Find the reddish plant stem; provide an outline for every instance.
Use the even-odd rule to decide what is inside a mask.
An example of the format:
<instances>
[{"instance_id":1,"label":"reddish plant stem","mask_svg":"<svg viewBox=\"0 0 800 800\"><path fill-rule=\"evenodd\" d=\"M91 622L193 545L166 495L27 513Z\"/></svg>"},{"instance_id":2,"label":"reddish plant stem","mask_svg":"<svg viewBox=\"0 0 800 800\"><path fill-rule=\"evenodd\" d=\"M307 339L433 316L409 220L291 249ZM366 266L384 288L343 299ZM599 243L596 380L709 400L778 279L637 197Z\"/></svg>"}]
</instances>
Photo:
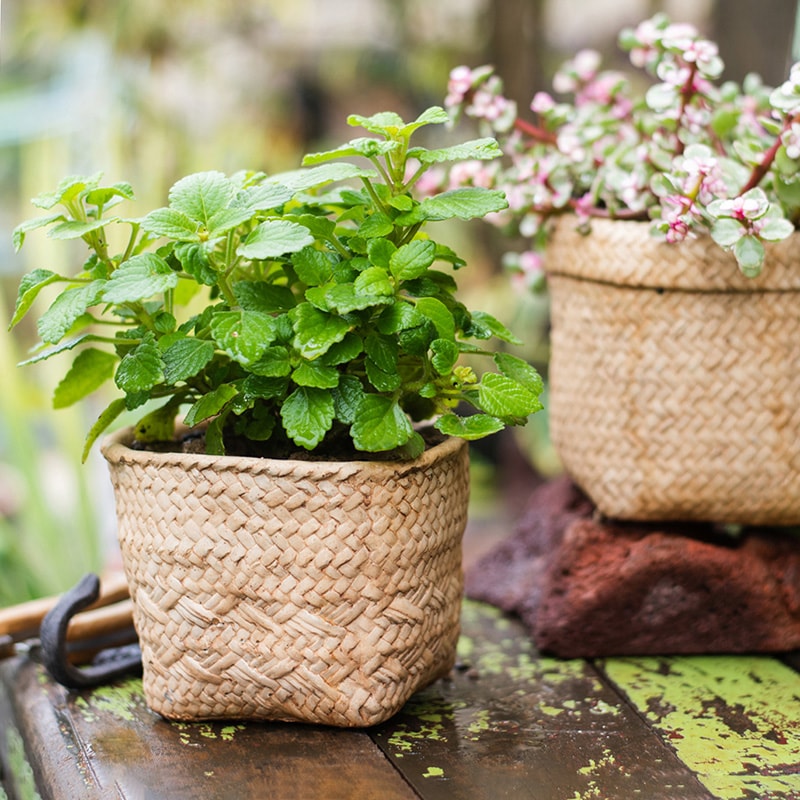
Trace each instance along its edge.
<instances>
[{"instance_id":1,"label":"reddish plant stem","mask_svg":"<svg viewBox=\"0 0 800 800\"><path fill-rule=\"evenodd\" d=\"M519 132L530 137L535 140L543 143L555 145L557 142L557 137L553 134L527 121L517 117L514 122L515 129Z\"/></svg>"},{"instance_id":2,"label":"reddish plant stem","mask_svg":"<svg viewBox=\"0 0 800 800\"><path fill-rule=\"evenodd\" d=\"M759 164L755 166L745 186L740 190L739 195L743 194L759 185L770 169L780 147L782 142L782 134L791 128L792 124L797 121L800 115L789 115L785 121L781 133L777 137L775 141L766 153Z\"/></svg>"}]
</instances>

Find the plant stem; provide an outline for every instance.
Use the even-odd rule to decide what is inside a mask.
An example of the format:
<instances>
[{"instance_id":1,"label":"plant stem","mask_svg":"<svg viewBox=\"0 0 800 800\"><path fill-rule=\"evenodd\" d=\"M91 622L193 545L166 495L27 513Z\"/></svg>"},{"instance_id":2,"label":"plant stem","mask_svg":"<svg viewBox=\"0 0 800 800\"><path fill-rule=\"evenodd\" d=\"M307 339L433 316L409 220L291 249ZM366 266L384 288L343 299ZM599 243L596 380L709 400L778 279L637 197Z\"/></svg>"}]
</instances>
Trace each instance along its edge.
<instances>
[{"instance_id":1,"label":"plant stem","mask_svg":"<svg viewBox=\"0 0 800 800\"><path fill-rule=\"evenodd\" d=\"M776 138L771 147L767 151L759 164L753 170L747 182L738 194L743 195L748 191L758 186L769 171L782 143L782 134L791 128L791 127L800 117L800 115L791 115L786 118L780 134Z\"/></svg>"}]
</instances>

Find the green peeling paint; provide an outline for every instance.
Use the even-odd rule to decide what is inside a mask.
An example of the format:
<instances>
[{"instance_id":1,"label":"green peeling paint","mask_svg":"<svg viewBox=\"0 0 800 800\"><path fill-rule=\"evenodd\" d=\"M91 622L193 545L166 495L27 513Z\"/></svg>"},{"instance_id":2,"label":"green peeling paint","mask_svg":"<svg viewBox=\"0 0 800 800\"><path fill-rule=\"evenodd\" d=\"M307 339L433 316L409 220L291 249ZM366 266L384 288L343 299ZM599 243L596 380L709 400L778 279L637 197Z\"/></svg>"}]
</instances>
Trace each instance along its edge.
<instances>
[{"instance_id":1,"label":"green peeling paint","mask_svg":"<svg viewBox=\"0 0 800 800\"><path fill-rule=\"evenodd\" d=\"M443 778L444 776L444 771L442 768L434 766L429 766L426 771L422 775L423 778L432 778L430 777Z\"/></svg>"},{"instance_id":2,"label":"green peeling paint","mask_svg":"<svg viewBox=\"0 0 800 800\"><path fill-rule=\"evenodd\" d=\"M22 800L42 800L36 788L34 775L30 764L27 759L24 743L16 727L8 726L5 732L7 754L10 773L8 777L15 792L15 796Z\"/></svg>"},{"instance_id":3,"label":"green peeling paint","mask_svg":"<svg viewBox=\"0 0 800 800\"><path fill-rule=\"evenodd\" d=\"M221 727L217 724L208 722L191 723L179 722L170 723L174 730L178 731L181 744L189 746L199 746L205 740L217 740L227 742L233 741L237 732L247 729L245 724L226 725Z\"/></svg>"},{"instance_id":4,"label":"green peeling paint","mask_svg":"<svg viewBox=\"0 0 800 800\"><path fill-rule=\"evenodd\" d=\"M76 697L74 701L76 707L87 722L95 722L99 713L110 714L120 720L128 722L134 721L136 717L136 712L145 708L145 704L142 694L141 678L131 678L123 681L96 688L89 695Z\"/></svg>"},{"instance_id":5,"label":"green peeling paint","mask_svg":"<svg viewBox=\"0 0 800 800\"><path fill-rule=\"evenodd\" d=\"M653 658L624 658L606 660L604 670L676 751L679 758L691 768L709 791L722 800L757 797L761 800L789 800L800 796L800 675L774 658L748 656L690 656L665 659Z\"/></svg>"}]
</instances>

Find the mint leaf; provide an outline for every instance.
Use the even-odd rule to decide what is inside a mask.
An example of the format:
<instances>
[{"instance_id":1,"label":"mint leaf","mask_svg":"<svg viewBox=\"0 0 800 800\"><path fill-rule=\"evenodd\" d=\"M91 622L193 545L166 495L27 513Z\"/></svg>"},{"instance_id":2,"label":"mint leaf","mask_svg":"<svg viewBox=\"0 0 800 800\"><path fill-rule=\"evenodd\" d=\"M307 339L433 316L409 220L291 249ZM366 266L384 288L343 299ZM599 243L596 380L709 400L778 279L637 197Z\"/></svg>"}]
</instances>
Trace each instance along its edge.
<instances>
[{"instance_id":1,"label":"mint leaf","mask_svg":"<svg viewBox=\"0 0 800 800\"><path fill-rule=\"evenodd\" d=\"M386 270L390 269L390 262L392 255L396 252L397 248L392 242L384 238L377 238L369 241L367 249L368 256L371 263Z\"/></svg>"},{"instance_id":2,"label":"mint leaf","mask_svg":"<svg viewBox=\"0 0 800 800\"><path fill-rule=\"evenodd\" d=\"M355 415L355 420L351 428L351 433L356 449L368 452L379 452L391 450L406 444L414 432L409 418L395 400L374 394L365 394L358 404Z\"/></svg>"},{"instance_id":3,"label":"mint leaf","mask_svg":"<svg viewBox=\"0 0 800 800\"><path fill-rule=\"evenodd\" d=\"M412 305L407 300L397 299L390 307L383 311L376 326L380 332L388 335L395 334L401 331L416 328L424 323L425 317Z\"/></svg>"},{"instance_id":4,"label":"mint leaf","mask_svg":"<svg viewBox=\"0 0 800 800\"><path fill-rule=\"evenodd\" d=\"M164 376L160 352L152 334L148 334L136 347L125 355L121 360L115 376L115 384L128 395L134 395L147 392L163 380Z\"/></svg>"},{"instance_id":5,"label":"mint leaf","mask_svg":"<svg viewBox=\"0 0 800 800\"><path fill-rule=\"evenodd\" d=\"M476 440L503 430L505 426L504 422L492 416L484 414L477 414L463 418L452 413L442 415L433 426L445 435L458 437L469 441Z\"/></svg>"},{"instance_id":6,"label":"mint leaf","mask_svg":"<svg viewBox=\"0 0 800 800\"><path fill-rule=\"evenodd\" d=\"M320 286L330 281L333 275L332 263L325 253L311 246L307 246L293 255L291 261L300 280L308 286Z\"/></svg>"},{"instance_id":7,"label":"mint leaf","mask_svg":"<svg viewBox=\"0 0 800 800\"><path fill-rule=\"evenodd\" d=\"M487 339L493 336L505 342L517 345L521 345L522 341L516 336L505 326L494 317L486 312L476 311L471 314L471 322L469 328L469 335L475 338L482 339Z\"/></svg>"},{"instance_id":8,"label":"mint leaf","mask_svg":"<svg viewBox=\"0 0 800 800\"><path fill-rule=\"evenodd\" d=\"M57 409L67 407L90 394L112 377L118 360L116 355L93 348L89 348L80 352L75 358L68 372L56 387L53 396L53 407Z\"/></svg>"},{"instance_id":9,"label":"mint leaf","mask_svg":"<svg viewBox=\"0 0 800 800\"><path fill-rule=\"evenodd\" d=\"M542 405L537 394L531 391L521 384L509 377L493 373L489 373L484 375L479 386L478 400L480 409L490 415L498 418L515 420L523 418L542 409Z\"/></svg>"},{"instance_id":10,"label":"mint leaf","mask_svg":"<svg viewBox=\"0 0 800 800\"><path fill-rule=\"evenodd\" d=\"M152 234L184 242L198 242L200 238L198 230L198 222L180 211L172 208L161 208L150 212L142 219L141 224L142 229Z\"/></svg>"},{"instance_id":11,"label":"mint leaf","mask_svg":"<svg viewBox=\"0 0 800 800\"><path fill-rule=\"evenodd\" d=\"M242 191L233 202L233 206L242 206L252 211L265 211L278 208L291 199L293 192L288 188L278 183L266 182Z\"/></svg>"},{"instance_id":12,"label":"mint leaf","mask_svg":"<svg viewBox=\"0 0 800 800\"><path fill-rule=\"evenodd\" d=\"M212 239L219 237L250 219L253 214L252 210L248 208L224 208L214 214L208 221L208 237Z\"/></svg>"},{"instance_id":13,"label":"mint leaf","mask_svg":"<svg viewBox=\"0 0 800 800\"><path fill-rule=\"evenodd\" d=\"M314 308L311 304L306 302L301 304L291 311L293 326L295 332L294 343L303 356L311 360L324 354L333 344L342 341L351 328L351 324L345 319Z\"/></svg>"},{"instance_id":14,"label":"mint leaf","mask_svg":"<svg viewBox=\"0 0 800 800\"><path fill-rule=\"evenodd\" d=\"M399 349L395 340L389 337L373 335L366 339L365 344L365 350L368 356L378 367L386 372L396 372L399 353Z\"/></svg>"},{"instance_id":15,"label":"mint leaf","mask_svg":"<svg viewBox=\"0 0 800 800\"><path fill-rule=\"evenodd\" d=\"M202 222L207 229L212 217L230 204L237 192L236 185L222 173L217 171L210 171L193 174L181 179L173 185L169 192L169 202L171 207L181 212L190 218Z\"/></svg>"},{"instance_id":16,"label":"mint leaf","mask_svg":"<svg viewBox=\"0 0 800 800\"><path fill-rule=\"evenodd\" d=\"M415 209L397 218L395 222L400 225L411 225L426 221L438 221L456 218L468 220L503 210L509 206L503 191L485 189L481 187L464 187L445 192L422 200Z\"/></svg>"},{"instance_id":17,"label":"mint leaf","mask_svg":"<svg viewBox=\"0 0 800 800\"><path fill-rule=\"evenodd\" d=\"M184 419L185 425L192 427L205 420L220 413L238 394L236 387L231 384L222 384L214 390L200 398L188 411Z\"/></svg>"},{"instance_id":18,"label":"mint leaf","mask_svg":"<svg viewBox=\"0 0 800 800\"><path fill-rule=\"evenodd\" d=\"M392 302L394 295L381 294L377 295L367 294L356 290L356 286L350 282L333 286L325 291L324 298L328 310L335 311L341 314L347 314L351 312L385 304Z\"/></svg>"},{"instance_id":19,"label":"mint leaf","mask_svg":"<svg viewBox=\"0 0 800 800\"><path fill-rule=\"evenodd\" d=\"M393 275L400 280L408 280L417 278L424 274L434 262L436 253L436 244L429 240L415 240L401 247L390 257L390 268Z\"/></svg>"},{"instance_id":20,"label":"mint leaf","mask_svg":"<svg viewBox=\"0 0 800 800\"><path fill-rule=\"evenodd\" d=\"M312 166L338 159L359 156L370 158L376 158L400 147L400 143L393 141L383 141L366 137L352 140L346 144L332 150L305 155L302 162L304 166Z\"/></svg>"},{"instance_id":21,"label":"mint leaf","mask_svg":"<svg viewBox=\"0 0 800 800\"><path fill-rule=\"evenodd\" d=\"M239 311L218 312L211 318L211 329L214 340L220 348L236 361L246 366L258 361L268 346L275 340L277 331L275 319L269 315L254 311L241 310Z\"/></svg>"},{"instance_id":22,"label":"mint leaf","mask_svg":"<svg viewBox=\"0 0 800 800\"><path fill-rule=\"evenodd\" d=\"M302 225L285 220L266 220L253 230L237 250L237 254L245 258L257 260L263 260L277 258L283 255L296 252L309 245L313 244L314 240L308 229Z\"/></svg>"},{"instance_id":23,"label":"mint leaf","mask_svg":"<svg viewBox=\"0 0 800 800\"><path fill-rule=\"evenodd\" d=\"M429 150L422 148L414 148L409 151L408 155L418 160L423 164L431 164L462 160L490 160L501 156L502 152L496 140L490 137L486 137L441 149Z\"/></svg>"},{"instance_id":24,"label":"mint leaf","mask_svg":"<svg viewBox=\"0 0 800 800\"><path fill-rule=\"evenodd\" d=\"M33 199L32 204L38 207L47 210L60 203L68 203L84 191L96 188L102 176L101 171L92 176L68 176L61 181L55 191L42 193Z\"/></svg>"},{"instance_id":25,"label":"mint leaf","mask_svg":"<svg viewBox=\"0 0 800 800\"><path fill-rule=\"evenodd\" d=\"M126 182L118 182L109 187L105 187L94 189L88 192L85 197L85 202L90 205L99 206L106 206L112 201L124 199L130 200L134 199L134 192L130 183Z\"/></svg>"},{"instance_id":26,"label":"mint leaf","mask_svg":"<svg viewBox=\"0 0 800 800\"><path fill-rule=\"evenodd\" d=\"M300 386L282 404L280 413L287 435L297 444L310 450L320 443L331 426L335 415L334 404L330 392L324 389Z\"/></svg>"},{"instance_id":27,"label":"mint leaf","mask_svg":"<svg viewBox=\"0 0 800 800\"><path fill-rule=\"evenodd\" d=\"M354 289L356 293L374 297L380 296L394 298L394 286L386 270L379 267L369 267L358 275L354 283Z\"/></svg>"},{"instance_id":28,"label":"mint leaf","mask_svg":"<svg viewBox=\"0 0 800 800\"><path fill-rule=\"evenodd\" d=\"M388 137L389 138L398 134L405 124L402 118L397 114L393 112L379 112L369 117L353 114L347 117L347 124L356 127L361 127L372 133Z\"/></svg>"},{"instance_id":29,"label":"mint leaf","mask_svg":"<svg viewBox=\"0 0 800 800\"><path fill-rule=\"evenodd\" d=\"M303 361L296 367L292 373L292 380L299 386L311 387L325 389L331 389L337 386L339 382L339 372L335 367L322 364L318 361Z\"/></svg>"},{"instance_id":30,"label":"mint leaf","mask_svg":"<svg viewBox=\"0 0 800 800\"><path fill-rule=\"evenodd\" d=\"M214 286L217 281L217 273L211 264L207 251L202 244L184 242L176 245L174 252L184 271L199 283L208 286Z\"/></svg>"},{"instance_id":31,"label":"mint leaf","mask_svg":"<svg viewBox=\"0 0 800 800\"><path fill-rule=\"evenodd\" d=\"M89 308L98 302L106 282L102 280L96 280L89 283L67 289L58 296L50 307L42 315L37 324L38 333L44 342L52 344L58 343L74 324Z\"/></svg>"},{"instance_id":32,"label":"mint leaf","mask_svg":"<svg viewBox=\"0 0 800 800\"><path fill-rule=\"evenodd\" d=\"M327 365L334 366L352 361L360 355L363 349L363 343L361 337L354 333L348 333L342 341L331 346L324 355L320 357L320 361Z\"/></svg>"},{"instance_id":33,"label":"mint leaf","mask_svg":"<svg viewBox=\"0 0 800 800\"><path fill-rule=\"evenodd\" d=\"M377 212L367 217L358 229L358 235L365 239L372 239L387 236L393 232L394 226L391 220L384 214Z\"/></svg>"},{"instance_id":34,"label":"mint leaf","mask_svg":"<svg viewBox=\"0 0 800 800\"><path fill-rule=\"evenodd\" d=\"M241 308L252 311L259 311L263 313L270 314L277 312L287 311L296 305L296 298L289 287L267 283L263 281L239 281L233 287L234 295Z\"/></svg>"},{"instance_id":35,"label":"mint leaf","mask_svg":"<svg viewBox=\"0 0 800 800\"><path fill-rule=\"evenodd\" d=\"M173 440L175 431L175 420L180 406L173 397L168 402L162 406L147 414L137 422L134 428L135 438L141 442L160 442Z\"/></svg>"},{"instance_id":36,"label":"mint leaf","mask_svg":"<svg viewBox=\"0 0 800 800\"><path fill-rule=\"evenodd\" d=\"M344 162L323 164L319 166L282 173L272 176L272 180L277 180L295 193L300 192L335 181L346 180L358 177L374 178L377 174L374 170L361 168L356 165Z\"/></svg>"},{"instance_id":37,"label":"mint leaf","mask_svg":"<svg viewBox=\"0 0 800 800\"><path fill-rule=\"evenodd\" d=\"M459 357L461 351L459 345L452 341L447 339L436 339L431 344L431 349L433 353L431 361L434 368L439 375L446 375L450 374Z\"/></svg>"},{"instance_id":38,"label":"mint leaf","mask_svg":"<svg viewBox=\"0 0 800 800\"><path fill-rule=\"evenodd\" d=\"M64 214L55 214L44 217L28 220L22 223L15 228L12 235L12 240L15 251L18 252L23 245L26 234L31 231L44 227L56 221L66 220Z\"/></svg>"},{"instance_id":39,"label":"mint leaf","mask_svg":"<svg viewBox=\"0 0 800 800\"><path fill-rule=\"evenodd\" d=\"M271 377L284 377L289 375L291 371L291 366L288 350L280 345L266 348L258 361L250 365L249 369L251 373L258 376Z\"/></svg>"},{"instance_id":40,"label":"mint leaf","mask_svg":"<svg viewBox=\"0 0 800 800\"><path fill-rule=\"evenodd\" d=\"M389 372L380 368L372 359L366 358L365 365L367 378L372 386L380 392L392 392L400 387L402 380L400 375L396 372Z\"/></svg>"},{"instance_id":41,"label":"mint leaf","mask_svg":"<svg viewBox=\"0 0 800 800\"><path fill-rule=\"evenodd\" d=\"M108 223L117 220L112 218L106 219L102 219L96 220L84 221L76 220L66 220L52 227L48 232L48 237L57 240L69 240L81 238L87 234L102 228Z\"/></svg>"},{"instance_id":42,"label":"mint leaf","mask_svg":"<svg viewBox=\"0 0 800 800\"><path fill-rule=\"evenodd\" d=\"M452 314L446 306L439 300L433 297L423 297L418 300L416 304L416 310L433 323L440 338L454 340L455 338L455 321Z\"/></svg>"},{"instance_id":43,"label":"mint leaf","mask_svg":"<svg viewBox=\"0 0 800 800\"><path fill-rule=\"evenodd\" d=\"M215 349L211 342L190 337L181 339L166 348L162 354L165 381L172 384L182 381L199 374L214 357Z\"/></svg>"},{"instance_id":44,"label":"mint leaf","mask_svg":"<svg viewBox=\"0 0 800 800\"><path fill-rule=\"evenodd\" d=\"M330 391L334 404L336 419L349 426L355 421L358 405L365 395L361 382L357 377L345 374L340 376L339 385Z\"/></svg>"},{"instance_id":45,"label":"mint leaf","mask_svg":"<svg viewBox=\"0 0 800 800\"><path fill-rule=\"evenodd\" d=\"M81 344L93 341L99 341L101 337L91 334L82 334L78 336L61 343L54 347L39 351L34 355L18 364L18 366L24 366L46 360L60 353L71 350Z\"/></svg>"},{"instance_id":46,"label":"mint leaf","mask_svg":"<svg viewBox=\"0 0 800 800\"><path fill-rule=\"evenodd\" d=\"M8 327L9 331L24 317L43 288L59 280L60 276L51 271L43 269L36 269L21 278L14 313Z\"/></svg>"},{"instance_id":47,"label":"mint leaf","mask_svg":"<svg viewBox=\"0 0 800 800\"><path fill-rule=\"evenodd\" d=\"M146 253L134 256L120 265L112 274L104 289L102 297L105 302L119 304L141 301L175 288L178 282L178 276L164 260L155 254Z\"/></svg>"},{"instance_id":48,"label":"mint leaf","mask_svg":"<svg viewBox=\"0 0 800 800\"><path fill-rule=\"evenodd\" d=\"M495 362L503 374L517 382L536 395L540 395L544 389L543 381L536 369L524 360L515 356L505 353L497 353L493 356Z\"/></svg>"},{"instance_id":49,"label":"mint leaf","mask_svg":"<svg viewBox=\"0 0 800 800\"><path fill-rule=\"evenodd\" d=\"M126 403L124 398L117 398L102 412L90 430L85 440L81 458L82 463L86 461L92 446L97 439L108 427L126 408Z\"/></svg>"}]
</instances>

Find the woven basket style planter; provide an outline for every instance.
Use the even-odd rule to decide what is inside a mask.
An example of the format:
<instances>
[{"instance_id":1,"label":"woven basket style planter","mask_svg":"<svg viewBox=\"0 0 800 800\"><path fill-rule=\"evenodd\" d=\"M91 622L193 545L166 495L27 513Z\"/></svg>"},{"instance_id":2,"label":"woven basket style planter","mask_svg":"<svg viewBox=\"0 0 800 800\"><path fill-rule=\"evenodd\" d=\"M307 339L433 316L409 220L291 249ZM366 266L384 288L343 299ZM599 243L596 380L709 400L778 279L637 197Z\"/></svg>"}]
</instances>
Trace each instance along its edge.
<instances>
[{"instance_id":1,"label":"woven basket style planter","mask_svg":"<svg viewBox=\"0 0 800 800\"><path fill-rule=\"evenodd\" d=\"M309 722L340 726L375 725L395 714L415 691L448 673L454 663L462 592L461 547L468 495L468 451L464 441L450 438L412 462L312 462L145 452L128 448L129 430L110 437L103 446L115 490L122 555L134 602L134 620L142 646L145 696L150 708L170 719L265 719Z\"/></svg>"},{"instance_id":2,"label":"woven basket style planter","mask_svg":"<svg viewBox=\"0 0 800 800\"><path fill-rule=\"evenodd\" d=\"M741 275L732 256L721 251L708 237L669 246L650 237L647 223L594 220L589 237L576 232L573 219L561 219L548 250L548 278L552 302L551 391L549 405L552 438L567 471L607 517L624 519L659 520L677 519L774 525L800 524L800 239L797 234L770 247L762 275L753 281Z\"/></svg>"}]
</instances>

